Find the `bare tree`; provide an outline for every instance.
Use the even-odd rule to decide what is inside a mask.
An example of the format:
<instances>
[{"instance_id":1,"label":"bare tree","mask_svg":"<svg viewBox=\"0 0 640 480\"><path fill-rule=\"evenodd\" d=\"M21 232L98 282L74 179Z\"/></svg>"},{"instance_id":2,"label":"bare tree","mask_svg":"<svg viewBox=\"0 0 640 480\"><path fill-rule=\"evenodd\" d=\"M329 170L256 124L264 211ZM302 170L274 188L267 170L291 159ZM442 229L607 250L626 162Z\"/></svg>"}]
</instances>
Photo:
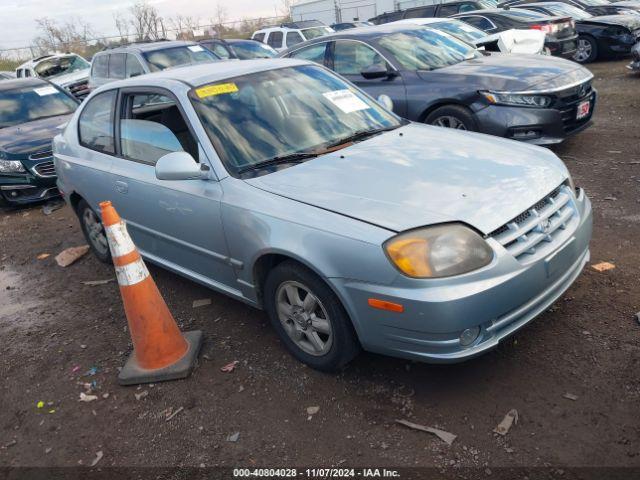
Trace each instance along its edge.
<instances>
[{"instance_id":1,"label":"bare tree","mask_svg":"<svg viewBox=\"0 0 640 480\"><path fill-rule=\"evenodd\" d=\"M218 36L222 37L229 29L225 25L228 19L228 12L227 8L223 6L218 2L214 11L214 14L209 20L210 23L216 31Z\"/></svg>"},{"instance_id":2,"label":"bare tree","mask_svg":"<svg viewBox=\"0 0 640 480\"><path fill-rule=\"evenodd\" d=\"M113 14L114 22L122 43L126 42L130 34L130 30L129 29L130 25L130 21L123 12L119 11Z\"/></svg>"},{"instance_id":3,"label":"bare tree","mask_svg":"<svg viewBox=\"0 0 640 480\"><path fill-rule=\"evenodd\" d=\"M137 40L141 41L148 40L157 40L164 37L164 27L160 16L157 10L153 5L149 5L145 0L143 0L130 7L131 18L130 22Z\"/></svg>"},{"instance_id":4,"label":"bare tree","mask_svg":"<svg viewBox=\"0 0 640 480\"><path fill-rule=\"evenodd\" d=\"M193 40L195 35L194 31L199 29L200 25L200 19L196 17L178 15L168 20L169 26L176 31L176 37L180 39L189 40Z\"/></svg>"},{"instance_id":5,"label":"bare tree","mask_svg":"<svg viewBox=\"0 0 640 480\"><path fill-rule=\"evenodd\" d=\"M89 40L95 36L95 34L91 25L77 18L72 18L62 23L46 17L36 19L37 28L41 33L33 40L36 48L40 54L45 54L57 51L73 51L77 53L83 54Z\"/></svg>"}]
</instances>

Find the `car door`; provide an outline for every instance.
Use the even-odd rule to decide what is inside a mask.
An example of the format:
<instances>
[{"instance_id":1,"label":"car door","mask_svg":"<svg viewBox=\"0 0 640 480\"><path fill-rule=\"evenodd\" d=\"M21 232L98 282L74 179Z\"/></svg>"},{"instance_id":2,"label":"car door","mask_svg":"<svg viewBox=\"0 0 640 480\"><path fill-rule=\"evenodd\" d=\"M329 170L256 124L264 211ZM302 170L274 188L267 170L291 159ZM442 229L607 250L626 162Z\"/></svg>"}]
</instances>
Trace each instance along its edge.
<instances>
[{"instance_id":1,"label":"car door","mask_svg":"<svg viewBox=\"0 0 640 480\"><path fill-rule=\"evenodd\" d=\"M393 102L393 111L400 116L406 116L407 107L406 88L401 75L378 51L371 46L363 42L349 39L340 39L329 43L328 66L337 73L343 76L377 100L382 95L388 95ZM377 78L365 78L362 72L375 66L384 66L390 74Z\"/></svg>"},{"instance_id":2,"label":"car door","mask_svg":"<svg viewBox=\"0 0 640 480\"><path fill-rule=\"evenodd\" d=\"M170 92L159 89L138 88L122 90L120 94L116 130L120 154L113 160L112 198L121 216L127 220L130 233L142 253L149 258L211 286L237 294L235 273L228 260L228 251L222 228L220 206L222 191L220 184L214 179L172 180L157 180L155 173L155 164L158 159L171 152L184 151L213 174L210 165L177 100Z\"/></svg>"}]
</instances>

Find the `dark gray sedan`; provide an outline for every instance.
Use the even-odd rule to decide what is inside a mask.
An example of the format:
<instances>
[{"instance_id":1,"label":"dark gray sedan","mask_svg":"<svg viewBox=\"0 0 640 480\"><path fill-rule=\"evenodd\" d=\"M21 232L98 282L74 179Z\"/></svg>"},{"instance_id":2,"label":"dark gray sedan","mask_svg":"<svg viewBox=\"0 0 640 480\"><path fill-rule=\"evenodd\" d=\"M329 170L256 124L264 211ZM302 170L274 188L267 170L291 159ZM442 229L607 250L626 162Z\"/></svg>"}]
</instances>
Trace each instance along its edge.
<instances>
[{"instance_id":1,"label":"dark gray sedan","mask_svg":"<svg viewBox=\"0 0 640 480\"><path fill-rule=\"evenodd\" d=\"M479 51L446 33L418 26L396 25L381 25L373 27L353 29L309 41L283 52L281 56L311 60L324 65L342 75L374 97L382 101L387 95L392 100L394 112L408 119L434 125L474 131L540 144L557 143L589 126L596 100L596 93L591 84L593 76L588 70L571 61L538 55L512 55Z\"/></svg>"}]
</instances>

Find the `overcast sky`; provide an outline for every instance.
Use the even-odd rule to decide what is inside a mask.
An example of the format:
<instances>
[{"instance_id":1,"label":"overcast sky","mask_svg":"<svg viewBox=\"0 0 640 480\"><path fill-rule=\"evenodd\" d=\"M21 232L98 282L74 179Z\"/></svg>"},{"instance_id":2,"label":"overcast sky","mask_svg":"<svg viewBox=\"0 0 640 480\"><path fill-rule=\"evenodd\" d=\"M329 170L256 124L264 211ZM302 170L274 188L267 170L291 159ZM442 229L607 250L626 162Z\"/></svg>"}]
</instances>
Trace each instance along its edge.
<instances>
[{"instance_id":1,"label":"overcast sky","mask_svg":"<svg viewBox=\"0 0 640 480\"><path fill-rule=\"evenodd\" d=\"M126 12L136 0L0 0L0 48L26 47L37 34L35 18L48 17L61 21L70 16L74 16L90 23L101 37L117 33L113 19L113 14L118 11ZM149 0L148 3L154 4L164 18L179 15L199 17L205 21L214 16L216 0ZM282 0L218 0L228 13L229 20L258 17L274 16L277 8L282 11Z\"/></svg>"}]
</instances>

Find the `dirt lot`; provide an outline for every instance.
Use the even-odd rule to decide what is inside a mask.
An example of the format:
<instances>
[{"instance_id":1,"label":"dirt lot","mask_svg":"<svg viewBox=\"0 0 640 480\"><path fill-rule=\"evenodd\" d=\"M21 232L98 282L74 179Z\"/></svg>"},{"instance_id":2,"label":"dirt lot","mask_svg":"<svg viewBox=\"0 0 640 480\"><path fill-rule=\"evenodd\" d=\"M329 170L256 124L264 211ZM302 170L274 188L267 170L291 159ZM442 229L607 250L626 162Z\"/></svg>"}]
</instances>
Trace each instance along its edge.
<instances>
[{"instance_id":1,"label":"dirt lot","mask_svg":"<svg viewBox=\"0 0 640 480\"><path fill-rule=\"evenodd\" d=\"M117 371L132 348L116 283L91 287L80 282L112 278L114 270L88 255L68 268L57 267L53 257L64 248L85 244L76 218L67 207L45 216L40 207L0 212L0 399L0 466L63 466L90 465L99 450L105 455L97 466L346 466L437 466L448 475L474 472L488 475L498 467L640 466L640 326L633 317L640 308L640 142L640 77L628 74L622 61L592 65L600 97L593 127L554 149L567 163L577 183L587 189L596 211L591 263L612 261L617 268L600 274L589 265L575 284L551 309L495 351L467 363L450 366L418 364L364 353L341 375L322 374L301 365L286 353L262 313L156 267L150 270L182 329L203 329L207 339L197 368L190 379L139 388L116 385ZM405 429L394 421L403 418L425 425L436 426L459 436L451 447L427 433ZM491 432L509 409L518 409L519 421L504 438ZM89 403L78 402L83 382L94 382L99 400ZM233 373L222 373L220 367L234 360L241 362ZM193 309L193 300L211 297L212 305ZM307 416L308 406L320 406L318 414ZM167 413L184 407L168 422ZM35 258L44 252L52 255L44 260ZM562 397L568 393L578 396L573 400ZM235 443L227 438L238 431ZM149 393L138 401L134 394Z\"/></svg>"}]
</instances>

